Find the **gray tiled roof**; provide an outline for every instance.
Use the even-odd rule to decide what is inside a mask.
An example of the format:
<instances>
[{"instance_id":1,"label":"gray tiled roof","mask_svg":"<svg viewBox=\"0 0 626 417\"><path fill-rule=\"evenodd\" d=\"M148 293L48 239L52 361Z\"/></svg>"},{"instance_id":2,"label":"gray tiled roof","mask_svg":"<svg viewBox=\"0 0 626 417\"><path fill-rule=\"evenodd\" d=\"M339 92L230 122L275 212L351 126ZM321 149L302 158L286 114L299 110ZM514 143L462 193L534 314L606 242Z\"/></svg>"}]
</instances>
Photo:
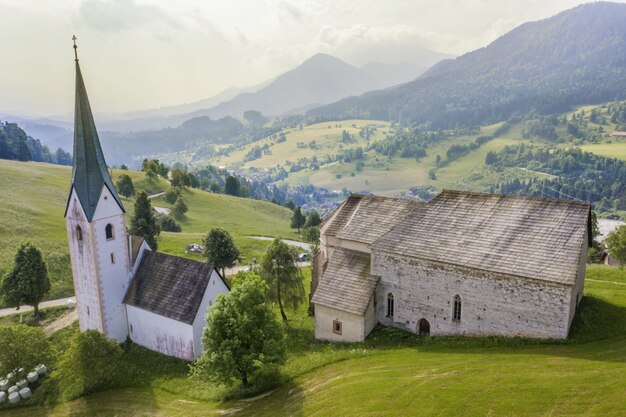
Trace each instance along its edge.
<instances>
[{"instance_id":1,"label":"gray tiled roof","mask_svg":"<svg viewBox=\"0 0 626 417\"><path fill-rule=\"evenodd\" d=\"M214 267L208 264L151 251L145 251L139 267L124 299L124 303L185 323L192 324L197 314L207 286Z\"/></svg>"},{"instance_id":2,"label":"gray tiled roof","mask_svg":"<svg viewBox=\"0 0 626 417\"><path fill-rule=\"evenodd\" d=\"M566 284L574 284L579 267L581 248L588 236L589 204L574 201L498 195L446 190L413 213L384 236L372 244L372 250L386 252L495 272Z\"/></svg>"},{"instance_id":3,"label":"gray tiled roof","mask_svg":"<svg viewBox=\"0 0 626 417\"><path fill-rule=\"evenodd\" d=\"M311 300L312 303L329 307L359 315L363 315L380 277L370 276L370 257L364 254L338 248L334 252Z\"/></svg>"},{"instance_id":4,"label":"gray tiled roof","mask_svg":"<svg viewBox=\"0 0 626 417\"><path fill-rule=\"evenodd\" d=\"M104 186L106 186L119 206L124 211L123 206L108 172L89 102L78 60L76 60L76 81L73 162L72 177L70 191L74 189L85 213L88 221L91 221L96 210L97 204ZM66 215L69 204L69 198L66 210Z\"/></svg>"},{"instance_id":5,"label":"gray tiled roof","mask_svg":"<svg viewBox=\"0 0 626 417\"><path fill-rule=\"evenodd\" d=\"M425 203L404 199L373 196L353 194L329 217L328 226L322 225L323 233L343 239L370 244L382 236L403 220L411 213Z\"/></svg>"}]
</instances>

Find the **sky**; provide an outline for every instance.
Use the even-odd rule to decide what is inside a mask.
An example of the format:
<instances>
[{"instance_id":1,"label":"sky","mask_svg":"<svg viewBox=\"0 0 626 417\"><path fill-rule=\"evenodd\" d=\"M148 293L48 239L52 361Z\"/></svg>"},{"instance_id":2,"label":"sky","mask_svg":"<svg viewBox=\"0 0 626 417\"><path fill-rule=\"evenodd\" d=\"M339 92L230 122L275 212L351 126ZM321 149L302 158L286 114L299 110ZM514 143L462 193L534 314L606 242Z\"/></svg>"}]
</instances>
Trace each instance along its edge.
<instances>
[{"instance_id":1,"label":"sky","mask_svg":"<svg viewBox=\"0 0 626 417\"><path fill-rule=\"evenodd\" d=\"M71 114L73 110L74 77L72 35L77 35L79 58L94 113L104 114L155 108L191 102L212 96L231 86L246 86L260 83L294 67L318 52L329 53L357 67L371 61L394 63L411 60L412 54L399 53L424 48L457 56L484 46L522 23L546 18L584 2L573 0L295 0L62 0L0 0L0 113L51 117Z\"/></svg>"}]
</instances>

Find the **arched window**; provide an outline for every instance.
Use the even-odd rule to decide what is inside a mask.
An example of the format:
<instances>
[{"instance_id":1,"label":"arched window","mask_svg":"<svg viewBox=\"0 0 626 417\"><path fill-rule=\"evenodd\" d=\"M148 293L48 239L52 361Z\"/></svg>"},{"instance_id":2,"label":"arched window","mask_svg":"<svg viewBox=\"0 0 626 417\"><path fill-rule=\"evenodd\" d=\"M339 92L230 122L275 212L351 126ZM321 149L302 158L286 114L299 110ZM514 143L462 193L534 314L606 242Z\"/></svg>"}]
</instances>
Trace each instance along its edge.
<instances>
[{"instance_id":1,"label":"arched window","mask_svg":"<svg viewBox=\"0 0 626 417\"><path fill-rule=\"evenodd\" d=\"M387 317L393 317L394 315L394 297L392 293L389 293L387 297Z\"/></svg>"},{"instance_id":2,"label":"arched window","mask_svg":"<svg viewBox=\"0 0 626 417\"><path fill-rule=\"evenodd\" d=\"M459 295L455 295L454 300L453 320L460 321L461 319L461 299Z\"/></svg>"},{"instance_id":3,"label":"arched window","mask_svg":"<svg viewBox=\"0 0 626 417\"><path fill-rule=\"evenodd\" d=\"M106 228L105 229L106 239L109 240L114 238L113 228L112 224L107 224Z\"/></svg>"},{"instance_id":4,"label":"arched window","mask_svg":"<svg viewBox=\"0 0 626 417\"><path fill-rule=\"evenodd\" d=\"M83 240L82 228L80 226L76 226L76 234L78 242Z\"/></svg>"}]
</instances>

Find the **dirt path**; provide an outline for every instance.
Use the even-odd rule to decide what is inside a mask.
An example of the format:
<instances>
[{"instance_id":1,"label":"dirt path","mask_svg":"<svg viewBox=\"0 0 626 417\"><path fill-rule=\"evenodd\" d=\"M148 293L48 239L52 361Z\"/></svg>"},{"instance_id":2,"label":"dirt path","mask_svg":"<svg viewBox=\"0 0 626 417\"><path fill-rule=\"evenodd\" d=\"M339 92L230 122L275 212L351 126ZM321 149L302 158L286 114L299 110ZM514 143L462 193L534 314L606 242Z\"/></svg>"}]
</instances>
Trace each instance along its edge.
<instances>
[{"instance_id":1,"label":"dirt path","mask_svg":"<svg viewBox=\"0 0 626 417\"><path fill-rule=\"evenodd\" d=\"M44 331L48 336L70 325L78 320L78 309L74 308L61 316L55 320L44 327Z\"/></svg>"}]
</instances>

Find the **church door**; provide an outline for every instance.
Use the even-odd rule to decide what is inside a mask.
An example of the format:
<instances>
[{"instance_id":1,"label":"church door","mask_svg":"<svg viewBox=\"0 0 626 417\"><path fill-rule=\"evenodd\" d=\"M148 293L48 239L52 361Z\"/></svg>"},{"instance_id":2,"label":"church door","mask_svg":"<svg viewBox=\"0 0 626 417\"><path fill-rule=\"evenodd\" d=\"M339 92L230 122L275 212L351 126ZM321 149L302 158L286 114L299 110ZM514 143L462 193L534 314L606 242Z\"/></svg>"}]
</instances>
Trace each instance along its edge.
<instances>
[{"instance_id":1,"label":"church door","mask_svg":"<svg viewBox=\"0 0 626 417\"><path fill-rule=\"evenodd\" d=\"M419 336L429 336L430 334L430 325L428 321L426 319L422 318L418 323L418 332Z\"/></svg>"}]
</instances>

